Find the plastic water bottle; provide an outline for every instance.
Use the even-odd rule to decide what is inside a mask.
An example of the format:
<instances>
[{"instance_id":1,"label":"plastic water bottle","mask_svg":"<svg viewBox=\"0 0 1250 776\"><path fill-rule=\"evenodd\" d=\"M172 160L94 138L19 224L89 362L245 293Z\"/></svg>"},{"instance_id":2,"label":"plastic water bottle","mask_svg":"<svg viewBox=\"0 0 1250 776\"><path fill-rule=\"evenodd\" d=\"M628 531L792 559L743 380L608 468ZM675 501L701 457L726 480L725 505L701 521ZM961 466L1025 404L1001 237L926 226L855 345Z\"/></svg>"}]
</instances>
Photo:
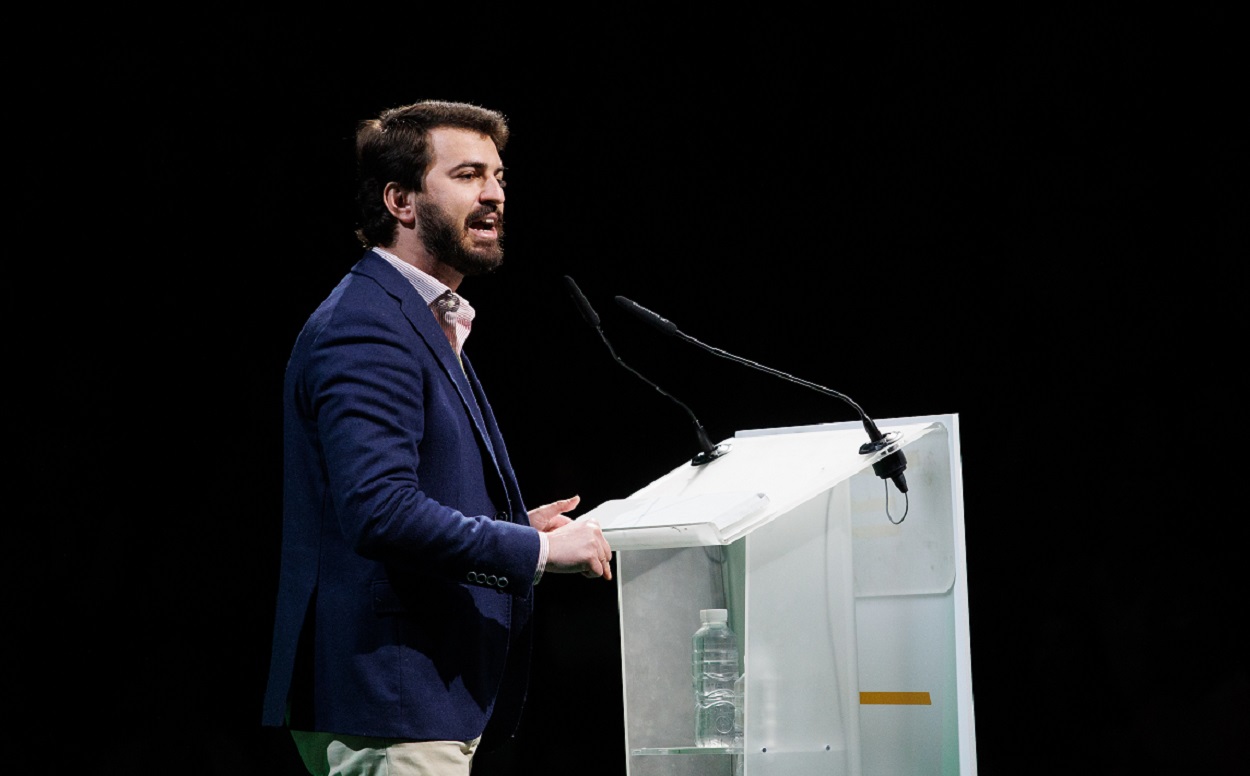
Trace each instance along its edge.
<instances>
[{"instance_id":1,"label":"plastic water bottle","mask_svg":"<svg viewBox=\"0 0 1250 776\"><path fill-rule=\"evenodd\" d=\"M706 609L700 611L701 625L693 636L692 669L696 705L695 744L700 747L740 747L742 743L741 715L738 710L739 700L739 656L736 636L727 625L727 609Z\"/></svg>"}]
</instances>

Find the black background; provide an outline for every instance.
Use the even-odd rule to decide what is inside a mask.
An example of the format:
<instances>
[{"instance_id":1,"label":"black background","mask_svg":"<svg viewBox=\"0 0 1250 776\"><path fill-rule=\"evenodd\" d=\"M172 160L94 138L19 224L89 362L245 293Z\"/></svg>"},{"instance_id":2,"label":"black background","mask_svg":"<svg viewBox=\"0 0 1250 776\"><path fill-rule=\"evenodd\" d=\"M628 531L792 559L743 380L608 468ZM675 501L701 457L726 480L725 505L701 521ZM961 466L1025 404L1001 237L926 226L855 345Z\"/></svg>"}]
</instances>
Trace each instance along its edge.
<instances>
[{"instance_id":1,"label":"black background","mask_svg":"<svg viewBox=\"0 0 1250 776\"><path fill-rule=\"evenodd\" d=\"M685 412L618 366L572 305L560 278L578 281L621 357L691 407L715 441L735 431L855 419L840 402L726 361L639 324L611 301L620 294L666 316L702 342L849 395L876 419L954 413L960 418L979 773L1231 773L1247 726L1240 442L1246 200L1243 56L1223 12L1163 18L1082 6L993 13L902 9L825 15L694 3L657 12L636 8L326 9L316 14L212 9L130 18L108 10L13 28L32 45L9 53L10 281L6 283L17 519L13 519L15 674L31 670L17 708L30 744L74 773L299 774L287 734L258 727L275 588L281 490L280 387L286 356L303 319L358 256L351 199L351 137L357 120L422 97L479 102L509 115L507 260L500 272L461 287L480 313L468 351L489 392L530 506L579 492L585 510L650 483L697 451ZM486 774L624 774L616 584L556 576L540 585L533 690L519 741L479 760Z\"/></svg>"}]
</instances>

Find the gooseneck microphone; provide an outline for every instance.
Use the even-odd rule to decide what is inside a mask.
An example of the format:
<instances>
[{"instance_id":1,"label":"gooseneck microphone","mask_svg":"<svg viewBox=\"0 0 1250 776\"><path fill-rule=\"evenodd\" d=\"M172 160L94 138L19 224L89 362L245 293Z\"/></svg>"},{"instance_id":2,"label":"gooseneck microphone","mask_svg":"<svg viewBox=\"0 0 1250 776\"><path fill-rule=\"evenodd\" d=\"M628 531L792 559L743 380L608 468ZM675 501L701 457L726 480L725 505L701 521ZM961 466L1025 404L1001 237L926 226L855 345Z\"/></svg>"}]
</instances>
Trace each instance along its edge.
<instances>
[{"instance_id":1,"label":"gooseneck microphone","mask_svg":"<svg viewBox=\"0 0 1250 776\"><path fill-rule=\"evenodd\" d=\"M694 425L700 452L692 458L691 464L696 466L705 464L728 453L731 447L727 444L713 445L700 422L688 406L671 395L627 364L618 356L602 330L600 318L573 279L566 275L564 281L571 295L584 318L596 330L616 362L678 405L688 414Z\"/></svg>"},{"instance_id":2,"label":"gooseneck microphone","mask_svg":"<svg viewBox=\"0 0 1250 776\"><path fill-rule=\"evenodd\" d=\"M860 454L872 454L884 449L902 438L899 432L882 433L859 405L844 394L745 359L708 345L680 331L674 323L622 296L616 296L616 303L667 335L676 336L717 355L839 399L851 406L859 416L870 440L860 447ZM904 474L907 460L900 449L873 463L873 469L877 476L893 481L900 492L906 494L908 487Z\"/></svg>"}]
</instances>

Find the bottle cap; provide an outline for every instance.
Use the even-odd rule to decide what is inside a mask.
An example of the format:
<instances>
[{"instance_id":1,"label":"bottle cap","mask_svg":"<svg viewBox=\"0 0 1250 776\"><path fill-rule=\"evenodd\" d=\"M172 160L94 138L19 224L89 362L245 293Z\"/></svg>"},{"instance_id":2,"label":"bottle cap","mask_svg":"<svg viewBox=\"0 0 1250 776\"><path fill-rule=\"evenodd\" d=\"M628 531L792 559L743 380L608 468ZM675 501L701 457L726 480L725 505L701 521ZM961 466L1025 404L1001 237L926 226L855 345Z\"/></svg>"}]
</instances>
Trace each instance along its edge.
<instances>
[{"instance_id":1,"label":"bottle cap","mask_svg":"<svg viewBox=\"0 0 1250 776\"><path fill-rule=\"evenodd\" d=\"M727 609L721 608L716 609L706 609L700 610L700 617L701 623L723 622L727 622Z\"/></svg>"}]
</instances>

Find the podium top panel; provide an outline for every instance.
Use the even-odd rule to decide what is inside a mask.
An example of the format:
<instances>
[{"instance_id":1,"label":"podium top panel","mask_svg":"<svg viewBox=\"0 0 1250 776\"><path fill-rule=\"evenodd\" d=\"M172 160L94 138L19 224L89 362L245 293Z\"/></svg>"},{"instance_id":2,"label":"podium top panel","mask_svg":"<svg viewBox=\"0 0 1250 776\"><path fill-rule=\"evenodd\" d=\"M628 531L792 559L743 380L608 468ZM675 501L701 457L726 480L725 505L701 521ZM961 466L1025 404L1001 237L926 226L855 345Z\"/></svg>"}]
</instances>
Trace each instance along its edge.
<instances>
[{"instance_id":1,"label":"podium top panel","mask_svg":"<svg viewBox=\"0 0 1250 776\"><path fill-rule=\"evenodd\" d=\"M896 425L878 422L880 428L899 433L899 438L875 453L860 454L860 446L868 440L861 424L845 423L740 432L728 443L730 452L702 466L683 464L624 499L605 502L577 519L597 519L614 550L666 548L730 543L854 475L878 461L944 425L936 419Z\"/></svg>"}]
</instances>

